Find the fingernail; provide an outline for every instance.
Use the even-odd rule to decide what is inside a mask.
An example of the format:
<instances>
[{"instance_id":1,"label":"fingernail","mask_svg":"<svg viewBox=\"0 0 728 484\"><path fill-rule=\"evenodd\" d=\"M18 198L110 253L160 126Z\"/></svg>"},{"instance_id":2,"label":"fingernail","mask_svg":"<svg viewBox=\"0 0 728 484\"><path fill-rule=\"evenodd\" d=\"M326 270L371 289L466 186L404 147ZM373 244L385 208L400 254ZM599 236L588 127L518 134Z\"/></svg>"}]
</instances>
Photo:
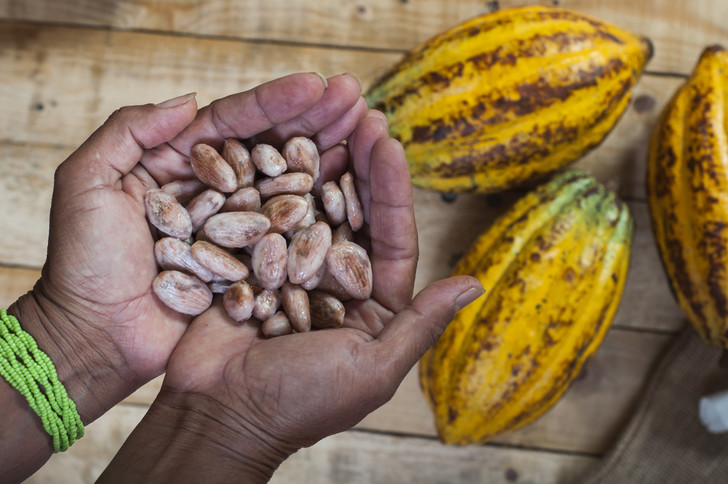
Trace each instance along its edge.
<instances>
[{"instance_id":1,"label":"fingernail","mask_svg":"<svg viewBox=\"0 0 728 484\"><path fill-rule=\"evenodd\" d=\"M369 109L366 115L366 117L378 119L382 121L386 124L388 123L388 119L384 113L378 110L373 109Z\"/></svg>"},{"instance_id":2,"label":"fingernail","mask_svg":"<svg viewBox=\"0 0 728 484\"><path fill-rule=\"evenodd\" d=\"M172 108L180 106L184 104L192 99L196 96L196 92L192 92L184 95L173 98L157 104L156 106L162 108Z\"/></svg>"},{"instance_id":3,"label":"fingernail","mask_svg":"<svg viewBox=\"0 0 728 484\"><path fill-rule=\"evenodd\" d=\"M358 83L360 88L360 92L364 91L363 90L363 84L359 76L352 72L345 72L344 74L349 76L355 79Z\"/></svg>"},{"instance_id":4,"label":"fingernail","mask_svg":"<svg viewBox=\"0 0 728 484\"><path fill-rule=\"evenodd\" d=\"M481 287L473 287L460 294L456 299L455 304L455 308L456 312L459 311L485 293L485 290Z\"/></svg>"},{"instance_id":5,"label":"fingernail","mask_svg":"<svg viewBox=\"0 0 728 484\"><path fill-rule=\"evenodd\" d=\"M312 72L312 74L314 74L318 76L321 80L323 83L323 84L325 91L328 87L328 83L327 79L322 73L318 72Z\"/></svg>"}]
</instances>

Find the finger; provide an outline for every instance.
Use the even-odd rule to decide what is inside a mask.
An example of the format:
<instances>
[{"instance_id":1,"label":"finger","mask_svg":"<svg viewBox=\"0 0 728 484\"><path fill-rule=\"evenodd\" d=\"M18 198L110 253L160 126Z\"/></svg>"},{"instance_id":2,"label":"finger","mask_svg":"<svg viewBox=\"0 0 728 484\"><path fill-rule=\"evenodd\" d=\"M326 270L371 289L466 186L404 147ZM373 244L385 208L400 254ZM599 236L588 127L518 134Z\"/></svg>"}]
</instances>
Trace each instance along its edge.
<instances>
[{"instance_id":1,"label":"finger","mask_svg":"<svg viewBox=\"0 0 728 484\"><path fill-rule=\"evenodd\" d=\"M390 366L395 375L401 379L437 340L453 318L456 312L475 300L484 293L483 287L477 279L469 276L457 276L431 283L421 291L404 310L399 313L381 332L377 340L380 344L375 346L379 358Z\"/></svg>"},{"instance_id":2,"label":"finger","mask_svg":"<svg viewBox=\"0 0 728 484\"><path fill-rule=\"evenodd\" d=\"M371 150L371 165L369 169L369 229L371 241L371 259L374 282L372 295L379 302L394 312L401 310L410 300L413 291L418 255L418 238L415 220L412 190L406 158L402 146L393 138L380 138Z\"/></svg>"},{"instance_id":3,"label":"finger","mask_svg":"<svg viewBox=\"0 0 728 484\"><path fill-rule=\"evenodd\" d=\"M348 170L349 160L348 147L341 142L353 135L368 112L365 100L360 97L358 102L340 118L314 136L314 140L321 154L320 169L320 176L315 183L315 190L317 194L324 182L338 179Z\"/></svg>"},{"instance_id":4,"label":"finger","mask_svg":"<svg viewBox=\"0 0 728 484\"><path fill-rule=\"evenodd\" d=\"M180 133L194 118L197 108L193 93L155 105L147 105L123 107L112 114L106 122L99 128L58 168L56 185L68 189L79 187L86 189L103 186L117 187L122 177L129 173L142 157L144 150L152 148L168 141Z\"/></svg>"},{"instance_id":5,"label":"finger","mask_svg":"<svg viewBox=\"0 0 728 484\"><path fill-rule=\"evenodd\" d=\"M194 174L189 164L189 153L192 146L203 141L219 149L225 138L232 137L242 139L247 139L271 129L276 124L298 119L302 114L312 109L320 102L325 101L324 96L331 88L335 92L341 91L337 85L342 83L333 78L330 82L317 73L299 73L280 78L263 84L253 89L217 100L199 111L198 115L188 128L170 143L161 146L146 154L142 163L161 185L175 179L193 178ZM315 126L319 129L326 125Z\"/></svg>"},{"instance_id":6,"label":"finger","mask_svg":"<svg viewBox=\"0 0 728 484\"><path fill-rule=\"evenodd\" d=\"M343 144L339 144L320 154L320 176L316 181L314 187L315 192L319 193L321 186L326 182L333 180L338 180L347 170L349 162L348 148Z\"/></svg>"},{"instance_id":7,"label":"finger","mask_svg":"<svg viewBox=\"0 0 728 484\"><path fill-rule=\"evenodd\" d=\"M168 144L164 144L144 153L140 163L155 180L160 187L174 180L186 180L195 178L196 176L189 161L189 154L183 154L176 151Z\"/></svg>"},{"instance_id":8,"label":"finger","mask_svg":"<svg viewBox=\"0 0 728 484\"><path fill-rule=\"evenodd\" d=\"M366 300L352 300L345 303L345 316L344 327L355 329L360 331L368 335L373 338L377 337L390 321L394 318L395 314L372 299Z\"/></svg>"},{"instance_id":9,"label":"finger","mask_svg":"<svg viewBox=\"0 0 728 484\"><path fill-rule=\"evenodd\" d=\"M319 131L313 136L313 140L321 152L325 151L338 144L349 137L366 114L368 109L365 99L359 96L359 100L347 111L341 116Z\"/></svg>"},{"instance_id":10,"label":"finger","mask_svg":"<svg viewBox=\"0 0 728 484\"><path fill-rule=\"evenodd\" d=\"M179 153L188 154L193 145L203 141L218 148L226 138L233 137L243 139L249 138L282 123L295 119L315 107L328 91L327 82L319 73L300 73L283 77L260 85L250 90L218 99L200 110L197 117L189 127L169 144Z\"/></svg>"},{"instance_id":11,"label":"finger","mask_svg":"<svg viewBox=\"0 0 728 484\"><path fill-rule=\"evenodd\" d=\"M156 181L142 165L136 164L129 173L122 178L122 190L126 193L132 196L136 200L142 202L147 191L151 189L160 188Z\"/></svg>"},{"instance_id":12,"label":"finger","mask_svg":"<svg viewBox=\"0 0 728 484\"><path fill-rule=\"evenodd\" d=\"M362 122L366 121L371 125L366 128L355 130L349 140L350 149L354 152L358 152L362 160L367 160L372 147L375 141L382 136L381 129L386 127L385 131L388 135L388 121L386 116L380 110L369 109L366 114L365 118ZM378 126L375 120L380 120L384 126Z\"/></svg>"},{"instance_id":13,"label":"finger","mask_svg":"<svg viewBox=\"0 0 728 484\"><path fill-rule=\"evenodd\" d=\"M292 118L279 123L270 129L255 136L251 142L278 145L295 136L313 137L317 133L336 123L346 123L342 130L351 132L359 120L349 118L356 118L361 112L361 85L356 77L348 74L342 74L328 78L328 87L320 100L309 109ZM325 150L344 139L348 134L332 141L330 135L323 139L324 144L317 144L321 152ZM346 114L353 110L352 114Z\"/></svg>"},{"instance_id":14,"label":"finger","mask_svg":"<svg viewBox=\"0 0 728 484\"><path fill-rule=\"evenodd\" d=\"M370 202L370 192L369 185L371 160L371 156L374 145L380 140L388 137L388 129L386 118L380 111L370 110L354 132L350 138L349 147L353 164L353 168L356 175L356 179L357 191L360 197L364 211L365 222L369 223L370 212L369 208Z\"/></svg>"}]
</instances>

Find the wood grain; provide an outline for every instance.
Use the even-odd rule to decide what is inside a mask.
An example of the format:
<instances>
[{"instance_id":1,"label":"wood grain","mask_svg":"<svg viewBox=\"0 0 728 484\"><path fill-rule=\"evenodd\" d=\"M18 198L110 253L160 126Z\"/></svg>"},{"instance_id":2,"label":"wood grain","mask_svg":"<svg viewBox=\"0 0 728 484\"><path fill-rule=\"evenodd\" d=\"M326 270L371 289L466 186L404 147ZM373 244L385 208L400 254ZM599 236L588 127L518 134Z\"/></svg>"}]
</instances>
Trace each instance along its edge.
<instances>
[{"instance_id":1,"label":"wood grain","mask_svg":"<svg viewBox=\"0 0 728 484\"><path fill-rule=\"evenodd\" d=\"M703 49L709 45L717 43L728 44L728 26L724 21L728 13L728 3L723 1L706 0L678 1L652 0L612 0L608 1L592 0L560 0L559 5L589 14L601 19L615 23L623 28L649 37L653 43L655 53L653 59L647 64L647 71L659 72L689 74L695 65ZM507 1L500 4L506 5Z\"/></svg>"},{"instance_id":2,"label":"wood grain","mask_svg":"<svg viewBox=\"0 0 728 484\"><path fill-rule=\"evenodd\" d=\"M333 484L349 483L368 484L399 484L406 483L439 484L445 483L462 484L503 484L517 482L538 484L575 482L597 460L590 456L562 454L526 449L490 446L478 446L466 448L445 447L429 439L420 439L403 436L368 434L355 431L349 431L325 439L308 449L301 450L281 466L271 481L272 484L298 484L302 483Z\"/></svg>"},{"instance_id":3,"label":"wood grain","mask_svg":"<svg viewBox=\"0 0 728 484\"><path fill-rule=\"evenodd\" d=\"M196 4L181 0L174 0L161 4L146 0L101 1L85 0L70 2L57 2L41 0L1 0L0 5L0 18L46 22L58 22L124 29L140 29L201 35L297 43L320 44L362 48L403 50L408 49L439 31L470 17L491 11L488 2L469 0L454 2L427 0L415 2L378 0L355 2L340 2L329 0L314 2L273 0L262 3L252 0L216 0Z\"/></svg>"},{"instance_id":4,"label":"wood grain","mask_svg":"<svg viewBox=\"0 0 728 484\"><path fill-rule=\"evenodd\" d=\"M444 447L432 439L375 434L352 430L326 438L313 446L299 451L282 464L270 482L276 484L296 484L305 483L328 484L398 484L409 482L440 484L446 482L462 484L504 484L515 481L542 484L574 481L596 462L595 457L562 454L536 450L515 450L507 447L481 446L466 448ZM25 482L29 484L89 483L96 480L126 438L142 418L147 409L139 406L119 405L87 427L86 436L64 453L54 455L43 468Z\"/></svg>"},{"instance_id":5,"label":"wood grain","mask_svg":"<svg viewBox=\"0 0 728 484\"><path fill-rule=\"evenodd\" d=\"M697 0L689 2L667 2L663 0L612 0L608 2L597 0L563 0L555 1L503 0L496 2L485 2L478 0L461 0L454 2L427 0L414 2L381 0L371 0L359 2L270 0L265 2L224 0L193 3L183 0L174 0L162 3L149 0L77 0L69 3L50 0L0 0L0 18L43 22L79 24L91 26L160 31L201 36L218 36L242 39L401 51L407 51L436 34L472 17L486 13L498 5L502 9L535 4L551 5L556 4L614 23L628 30L650 37L655 45L655 55L648 67L650 71L684 73L689 72L703 48L712 43L728 43L728 28L723 20L728 16L728 3L711 0Z\"/></svg>"},{"instance_id":6,"label":"wood grain","mask_svg":"<svg viewBox=\"0 0 728 484\"><path fill-rule=\"evenodd\" d=\"M0 308L7 308L22 295L29 291L40 277L40 270L0 266Z\"/></svg>"},{"instance_id":7,"label":"wood grain","mask_svg":"<svg viewBox=\"0 0 728 484\"><path fill-rule=\"evenodd\" d=\"M611 131L599 146L574 163L571 167L585 169L604 183L616 183L621 196L631 199L646 200L646 159L651 135L657 123L660 114L673 95L684 82L683 78L644 75L635 88L631 104Z\"/></svg>"},{"instance_id":8,"label":"wood grain","mask_svg":"<svg viewBox=\"0 0 728 484\"><path fill-rule=\"evenodd\" d=\"M0 213L0 223L4 228L7 235L0 246L0 263L5 264L40 268L45 260L48 234L49 216L53 185L53 177L55 169L71 150L67 148L37 145L26 145L11 143L0 143L0 158L2 162L0 169L0 206L5 207Z\"/></svg>"},{"instance_id":9,"label":"wood grain","mask_svg":"<svg viewBox=\"0 0 728 484\"><path fill-rule=\"evenodd\" d=\"M0 119L0 139L17 143L46 144L75 147L88 137L113 111L125 105L158 102L188 92L197 91L199 105L203 106L216 99L293 72L318 71L328 76L348 71L357 72L364 82L369 82L382 67L395 61L400 56L395 54L259 43L150 34L22 24L3 24L0 30L0 63L3 67L4 80L0 85L0 102L4 107Z\"/></svg>"}]
</instances>

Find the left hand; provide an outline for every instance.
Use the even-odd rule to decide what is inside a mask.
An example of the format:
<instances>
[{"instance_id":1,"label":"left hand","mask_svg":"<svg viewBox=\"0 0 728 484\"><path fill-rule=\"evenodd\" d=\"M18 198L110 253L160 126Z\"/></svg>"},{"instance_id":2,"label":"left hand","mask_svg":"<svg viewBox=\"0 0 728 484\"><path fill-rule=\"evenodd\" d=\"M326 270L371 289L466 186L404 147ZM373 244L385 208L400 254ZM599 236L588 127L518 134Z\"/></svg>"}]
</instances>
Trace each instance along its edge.
<instances>
[{"instance_id":1,"label":"left hand","mask_svg":"<svg viewBox=\"0 0 728 484\"><path fill-rule=\"evenodd\" d=\"M122 107L57 169L52 204L48 254L42 276L34 291L18 303L16 315L25 327L33 326L33 315L39 316L44 330L53 335L44 345L61 373L81 374L85 386L76 387L69 376L70 393L87 423L139 386L163 372L172 351L191 319L165 307L151 292L151 282L158 271L153 252L154 240L146 220L143 200L146 191L175 179L193 176L187 157L193 144L204 141L218 148L227 137L283 140L295 134L315 137L319 149L325 150L349 134L366 111L357 80L345 74L328 79L328 88L318 74L308 73L288 76L219 100L198 111L193 97L156 105ZM103 382L104 386L89 385L88 380Z\"/></svg>"}]
</instances>

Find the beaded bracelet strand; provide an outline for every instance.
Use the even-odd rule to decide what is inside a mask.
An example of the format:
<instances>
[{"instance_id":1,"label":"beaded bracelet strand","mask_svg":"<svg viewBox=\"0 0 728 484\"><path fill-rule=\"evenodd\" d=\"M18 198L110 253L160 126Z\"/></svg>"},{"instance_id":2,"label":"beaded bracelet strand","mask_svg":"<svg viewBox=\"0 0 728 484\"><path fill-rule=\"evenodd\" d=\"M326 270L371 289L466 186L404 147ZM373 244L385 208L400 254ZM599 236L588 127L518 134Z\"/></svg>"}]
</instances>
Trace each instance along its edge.
<instances>
[{"instance_id":1,"label":"beaded bracelet strand","mask_svg":"<svg viewBox=\"0 0 728 484\"><path fill-rule=\"evenodd\" d=\"M31 407L41 419L45 431L52 437L54 452L64 452L78 439L84 435L84 427L74 402L68 396L64 386L58 379L56 369L48 356L39 348L31 335L21 329L19 322L14 316L7 314L6 309L0 309L0 375L25 397Z\"/></svg>"}]
</instances>

